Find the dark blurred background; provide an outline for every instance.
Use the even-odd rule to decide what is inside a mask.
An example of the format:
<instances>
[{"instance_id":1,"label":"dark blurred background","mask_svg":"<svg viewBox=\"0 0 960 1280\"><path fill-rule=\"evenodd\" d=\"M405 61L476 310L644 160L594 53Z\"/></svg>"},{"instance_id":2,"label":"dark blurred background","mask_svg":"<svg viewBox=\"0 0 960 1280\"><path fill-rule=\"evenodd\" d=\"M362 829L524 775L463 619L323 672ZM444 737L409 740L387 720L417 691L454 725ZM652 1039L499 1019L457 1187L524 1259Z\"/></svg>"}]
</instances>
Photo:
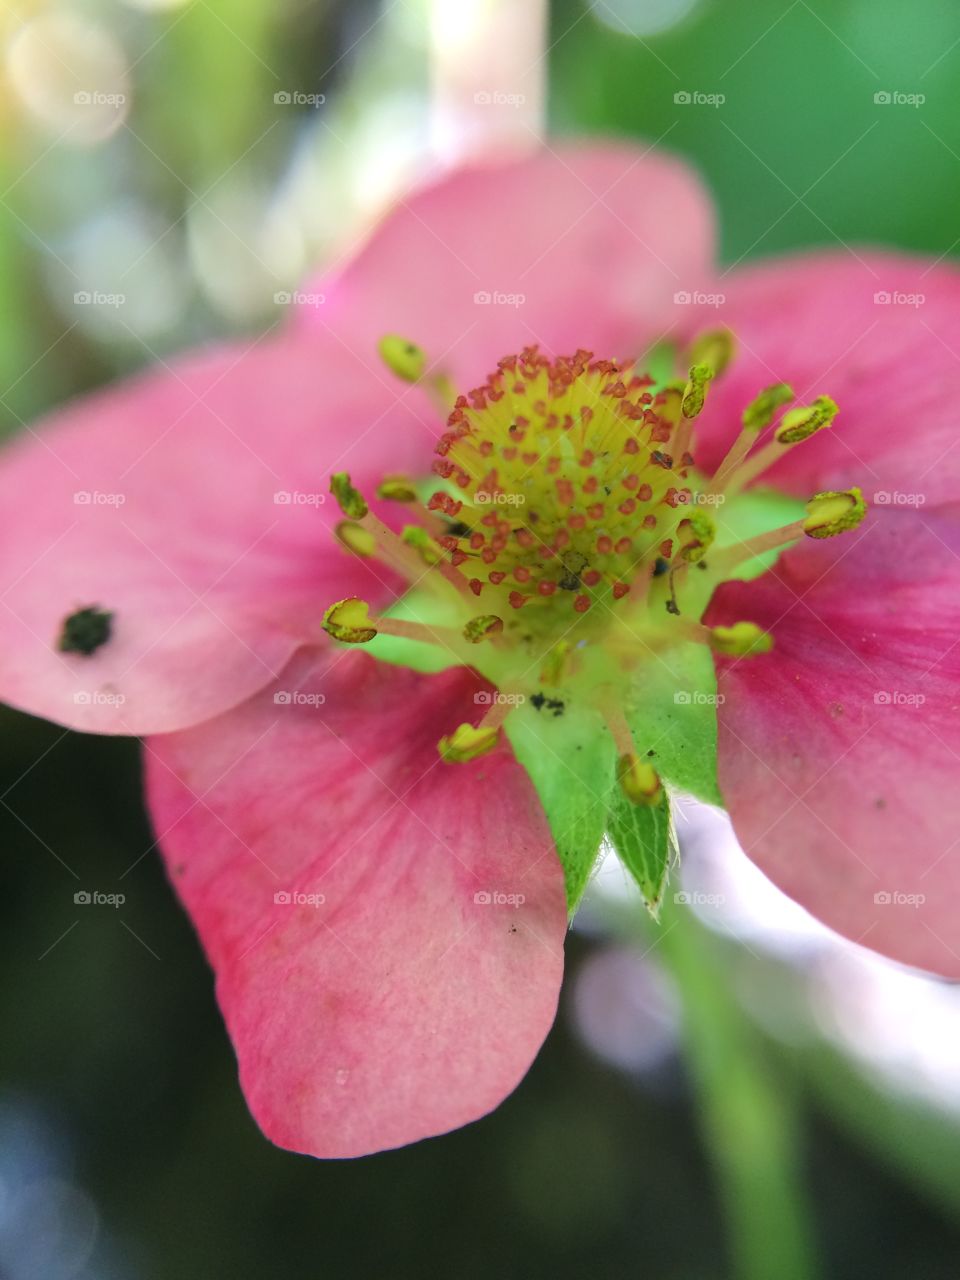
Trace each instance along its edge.
<instances>
[{"instance_id":1,"label":"dark blurred background","mask_svg":"<svg viewBox=\"0 0 960 1280\"><path fill-rule=\"evenodd\" d=\"M732 1202L755 1177L757 1230L787 1240L800 1222L812 1253L776 1274L874 1279L955 1277L960 1240L960 999L955 988L902 970L832 938L748 869L721 820L693 807L682 823L685 887L696 904L679 927L703 959L702 978L682 973L615 867L604 869L569 944L569 977L557 1026L527 1080L496 1114L460 1133L358 1162L324 1164L271 1148L247 1116L199 947L161 872L141 805L137 745L82 737L6 711L0 714L0 825L5 873L0 934L0 1280L166 1280L276 1276L625 1277L689 1280L739 1276L730 1246L746 1211ZM486 28L516 33L505 69L483 62L489 90L523 100L502 145L532 145L539 131L637 135L683 153L704 173L718 201L725 264L809 244L876 242L945 256L960 238L960 8L943 0L558 0L548 10L535 0L384 0L380 3L249 0L93 0L69 4L26 0L0 9L0 414L9 433L72 394L205 339L282 323L289 293L314 265L336 259L406 182L475 148L470 93ZM769 1203L766 1160L786 1169L790 1203ZM124 894L122 906L75 905L75 892Z\"/></svg>"}]
</instances>

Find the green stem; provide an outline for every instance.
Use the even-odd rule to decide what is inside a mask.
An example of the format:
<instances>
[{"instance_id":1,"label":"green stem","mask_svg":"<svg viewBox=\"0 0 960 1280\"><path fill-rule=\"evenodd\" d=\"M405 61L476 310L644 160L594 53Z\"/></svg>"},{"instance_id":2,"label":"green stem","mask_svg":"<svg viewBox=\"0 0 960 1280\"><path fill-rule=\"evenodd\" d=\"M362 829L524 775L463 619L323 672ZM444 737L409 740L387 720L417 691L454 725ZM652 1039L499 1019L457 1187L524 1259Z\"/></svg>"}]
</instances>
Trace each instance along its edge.
<instances>
[{"instance_id":1,"label":"green stem","mask_svg":"<svg viewBox=\"0 0 960 1280\"><path fill-rule=\"evenodd\" d=\"M796 1122L788 1090L773 1076L773 1062L763 1057L760 1036L728 987L716 944L687 908L672 908L665 917L657 950L673 977L682 997L687 1058L697 1092L704 1133L713 1161L726 1214L735 1274L739 1280L813 1280L818 1273L805 1194L798 1165Z\"/></svg>"}]
</instances>

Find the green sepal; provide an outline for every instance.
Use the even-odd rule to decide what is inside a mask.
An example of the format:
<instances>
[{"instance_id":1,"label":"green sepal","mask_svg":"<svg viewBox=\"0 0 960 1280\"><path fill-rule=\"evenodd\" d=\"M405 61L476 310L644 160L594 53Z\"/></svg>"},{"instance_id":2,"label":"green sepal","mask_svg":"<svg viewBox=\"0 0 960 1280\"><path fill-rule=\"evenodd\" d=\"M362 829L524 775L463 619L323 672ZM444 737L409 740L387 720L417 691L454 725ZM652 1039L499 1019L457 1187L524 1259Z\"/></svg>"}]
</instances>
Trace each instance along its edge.
<instances>
[{"instance_id":1,"label":"green sepal","mask_svg":"<svg viewBox=\"0 0 960 1280\"><path fill-rule=\"evenodd\" d=\"M633 804L618 787L613 791L608 821L608 836L621 861L641 890L648 910L655 920L659 920L659 910L671 868L677 860L678 848L671 814L669 797L665 789L656 805Z\"/></svg>"},{"instance_id":2,"label":"green sepal","mask_svg":"<svg viewBox=\"0 0 960 1280\"><path fill-rule=\"evenodd\" d=\"M595 865L606 830L612 792L619 789L615 783L616 749L596 712L567 706L559 716L545 703L539 711L529 701L512 712L503 726L517 757L531 778L545 811L563 869L568 907L572 914L579 903Z\"/></svg>"},{"instance_id":3,"label":"green sepal","mask_svg":"<svg viewBox=\"0 0 960 1280\"><path fill-rule=\"evenodd\" d=\"M705 646L686 644L662 654L662 661L650 663L624 703L623 709L639 753L645 755L664 781L709 803L722 804L717 782L717 685L712 653Z\"/></svg>"}]
</instances>

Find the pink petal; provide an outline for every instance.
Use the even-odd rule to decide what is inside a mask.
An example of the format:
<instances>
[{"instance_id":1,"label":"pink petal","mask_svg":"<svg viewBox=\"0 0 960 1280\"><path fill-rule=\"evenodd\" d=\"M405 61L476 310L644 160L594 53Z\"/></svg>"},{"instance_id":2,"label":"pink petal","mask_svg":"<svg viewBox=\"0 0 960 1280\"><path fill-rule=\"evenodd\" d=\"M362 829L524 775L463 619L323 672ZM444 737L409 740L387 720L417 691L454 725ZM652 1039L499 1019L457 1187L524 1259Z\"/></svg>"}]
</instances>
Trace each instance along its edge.
<instances>
[{"instance_id":1,"label":"pink petal","mask_svg":"<svg viewBox=\"0 0 960 1280\"><path fill-rule=\"evenodd\" d=\"M122 733L165 732L214 716L273 680L298 645L318 634L321 612L331 601L353 592L381 598L388 594L385 578L339 549L330 530L340 512L326 497L331 471L349 467L361 481L410 464L424 470L439 425L419 392L369 371L340 347L314 338L288 337L193 356L67 406L5 452L0 463L0 602L0 697L29 711L80 729ZM115 613L112 638L91 656L56 651L64 618L93 604ZM283 492L309 496L286 504L274 500Z\"/></svg>"},{"instance_id":2,"label":"pink petal","mask_svg":"<svg viewBox=\"0 0 960 1280\"><path fill-rule=\"evenodd\" d=\"M722 586L710 609L710 623L750 619L773 633L776 647L769 655L720 662L719 782L745 852L788 894L843 935L901 961L954 977L960 976L960 810L957 799L960 751L960 521L955 510L950 517L875 511L859 531L819 544L806 543L786 553L772 572L753 582Z\"/></svg>"},{"instance_id":3,"label":"pink petal","mask_svg":"<svg viewBox=\"0 0 960 1280\"><path fill-rule=\"evenodd\" d=\"M621 143L559 144L524 160L463 170L410 197L386 217L360 254L335 278L317 283L328 303L302 310L302 323L330 327L362 355L373 351L383 333L399 333L418 343L466 389L478 385L501 358L535 342L556 354L587 347L604 357L635 355L686 315L687 308L673 306L674 293L705 288L712 270L713 222L708 198L692 171L671 156Z\"/></svg>"},{"instance_id":4,"label":"pink petal","mask_svg":"<svg viewBox=\"0 0 960 1280\"><path fill-rule=\"evenodd\" d=\"M715 286L727 298L724 306L697 317L698 326L723 324L735 331L740 343L737 360L711 389L707 408L698 423L698 464L712 468L738 428L743 407L765 386L780 380L791 384L803 403L818 394L830 394L841 407L835 425L792 451L768 476L779 486L799 495L858 483L869 501L877 494L920 494L928 505L955 499L960 481L960 438L955 427L960 396L960 271L946 263L870 251L856 255L838 250L793 256L734 271Z\"/></svg>"},{"instance_id":5,"label":"pink petal","mask_svg":"<svg viewBox=\"0 0 960 1280\"><path fill-rule=\"evenodd\" d=\"M323 695L324 703L280 703L271 689L212 723L149 741L148 784L151 811L170 870L217 975L218 996L239 1060L241 1084L257 1123L280 1146L324 1157L348 1157L400 1145L468 1123L494 1108L522 1079L551 1025L556 1009L567 920L562 873L544 817L524 771L504 749L463 766L440 763L435 744L442 733L479 716L472 695L485 686L463 669L426 677L342 652L293 660L283 688L301 698ZM323 895L320 905L277 903L276 893ZM490 894L522 895L522 906L482 902Z\"/></svg>"}]
</instances>

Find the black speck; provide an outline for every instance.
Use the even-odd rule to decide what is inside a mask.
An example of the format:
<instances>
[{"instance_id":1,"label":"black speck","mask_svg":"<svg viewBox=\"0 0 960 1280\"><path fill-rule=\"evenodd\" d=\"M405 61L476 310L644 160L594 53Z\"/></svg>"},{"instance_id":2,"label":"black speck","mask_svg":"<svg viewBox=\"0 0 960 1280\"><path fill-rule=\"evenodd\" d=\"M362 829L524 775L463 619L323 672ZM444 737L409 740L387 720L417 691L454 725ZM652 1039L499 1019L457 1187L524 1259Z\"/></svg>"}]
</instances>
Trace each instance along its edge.
<instances>
[{"instance_id":1,"label":"black speck","mask_svg":"<svg viewBox=\"0 0 960 1280\"><path fill-rule=\"evenodd\" d=\"M95 605L82 608L67 616L64 620L58 642L58 649L65 653L75 652L89 657L111 638L113 614Z\"/></svg>"},{"instance_id":2,"label":"black speck","mask_svg":"<svg viewBox=\"0 0 960 1280\"><path fill-rule=\"evenodd\" d=\"M654 577L661 576L669 570L669 563L664 557L659 557L655 560L653 574Z\"/></svg>"},{"instance_id":3,"label":"black speck","mask_svg":"<svg viewBox=\"0 0 960 1280\"><path fill-rule=\"evenodd\" d=\"M680 616L680 610L676 600L669 600L665 605L667 612L675 616Z\"/></svg>"}]
</instances>

